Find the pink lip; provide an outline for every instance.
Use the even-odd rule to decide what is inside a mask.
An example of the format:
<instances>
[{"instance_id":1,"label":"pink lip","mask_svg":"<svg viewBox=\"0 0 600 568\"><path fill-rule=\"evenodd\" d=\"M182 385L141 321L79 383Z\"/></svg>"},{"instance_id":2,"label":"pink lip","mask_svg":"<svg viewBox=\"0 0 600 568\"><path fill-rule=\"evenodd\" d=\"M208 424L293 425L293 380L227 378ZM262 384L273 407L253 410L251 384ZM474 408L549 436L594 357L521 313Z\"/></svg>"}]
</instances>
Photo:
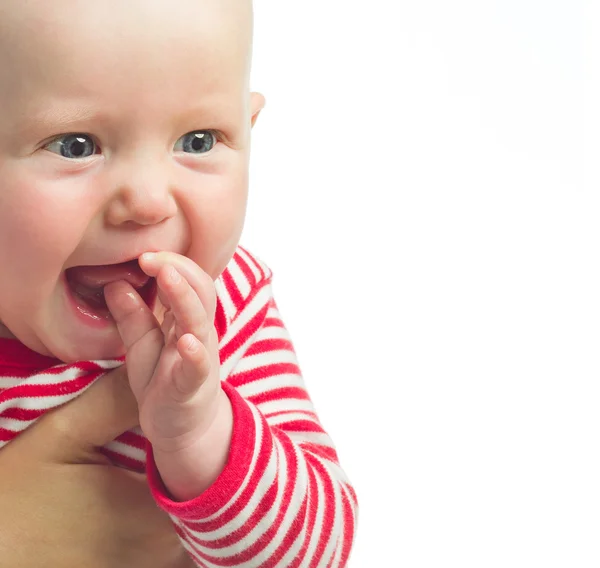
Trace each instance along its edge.
<instances>
[{"instance_id":1,"label":"pink lip","mask_svg":"<svg viewBox=\"0 0 600 568\"><path fill-rule=\"evenodd\" d=\"M65 272L62 272L61 278L67 299L67 302L75 313L75 315L83 324L96 329L105 329L110 326L116 325L113 318L109 311L104 314L100 315L91 311L89 307L78 297L73 292L67 280ZM153 277L145 286L138 291L143 299L152 311L156 305L157 293L157 288L156 281Z\"/></svg>"},{"instance_id":2,"label":"pink lip","mask_svg":"<svg viewBox=\"0 0 600 568\"><path fill-rule=\"evenodd\" d=\"M114 320L108 312L106 317L101 317L97 314L91 312L88 306L83 303L81 299L75 296L67 280L64 271L61 277L68 305L72 308L77 318L85 325L98 329L105 329L110 326L114 325Z\"/></svg>"}]
</instances>

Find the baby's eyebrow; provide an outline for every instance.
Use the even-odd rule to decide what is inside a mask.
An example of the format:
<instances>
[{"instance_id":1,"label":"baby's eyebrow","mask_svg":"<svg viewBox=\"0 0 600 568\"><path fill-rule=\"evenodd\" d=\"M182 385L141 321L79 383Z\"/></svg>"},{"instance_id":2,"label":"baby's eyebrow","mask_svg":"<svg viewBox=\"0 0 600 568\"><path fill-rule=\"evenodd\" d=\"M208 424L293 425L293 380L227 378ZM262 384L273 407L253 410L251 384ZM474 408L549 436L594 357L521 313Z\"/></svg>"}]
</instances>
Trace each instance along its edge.
<instances>
[{"instance_id":1,"label":"baby's eyebrow","mask_svg":"<svg viewBox=\"0 0 600 568\"><path fill-rule=\"evenodd\" d=\"M98 113L91 108L79 106L70 108L68 107L57 107L47 106L45 108L29 112L24 116L16 118L16 129L20 134L27 135L34 135L41 134L47 131L54 131L58 129L62 131L69 131L73 125L79 124L93 120L98 117Z\"/></svg>"}]
</instances>

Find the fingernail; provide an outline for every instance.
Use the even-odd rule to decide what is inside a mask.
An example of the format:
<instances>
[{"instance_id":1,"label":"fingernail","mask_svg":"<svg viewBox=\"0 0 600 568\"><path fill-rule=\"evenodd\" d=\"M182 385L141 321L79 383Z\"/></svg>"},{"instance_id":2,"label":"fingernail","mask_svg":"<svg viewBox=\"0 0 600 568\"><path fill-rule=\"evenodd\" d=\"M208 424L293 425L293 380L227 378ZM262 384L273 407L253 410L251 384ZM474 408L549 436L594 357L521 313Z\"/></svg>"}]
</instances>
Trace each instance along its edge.
<instances>
[{"instance_id":1,"label":"fingernail","mask_svg":"<svg viewBox=\"0 0 600 568\"><path fill-rule=\"evenodd\" d=\"M187 344L188 351L193 352L194 352L198 351L200 344L200 343L195 337L190 335L187 339L188 346Z\"/></svg>"},{"instance_id":2,"label":"fingernail","mask_svg":"<svg viewBox=\"0 0 600 568\"><path fill-rule=\"evenodd\" d=\"M151 252L146 252L148 253L144 253L139 257L145 261L152 261L156 258L156 254Z\"/></svg>"}]
</instances>

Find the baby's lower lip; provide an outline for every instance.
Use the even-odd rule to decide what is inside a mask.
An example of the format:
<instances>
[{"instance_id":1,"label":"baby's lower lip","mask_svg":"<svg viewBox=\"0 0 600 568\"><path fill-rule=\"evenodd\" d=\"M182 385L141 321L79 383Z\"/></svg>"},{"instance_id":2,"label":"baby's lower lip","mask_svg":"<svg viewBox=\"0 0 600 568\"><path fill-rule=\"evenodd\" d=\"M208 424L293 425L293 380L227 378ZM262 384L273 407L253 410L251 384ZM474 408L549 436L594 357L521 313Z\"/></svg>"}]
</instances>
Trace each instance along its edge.
<instances>
[{"instance_id":1,"label":"baby's lower lip","mask_svg":"<svg viewBox=\"0 0 600 568\"><path fill-rule=\"evenodd\" d=\"M108 309L96 307L92 308L85 300L74 291L63 272L63 281L68 303L73 310L80 321L86 325L94 328L101 329L114 325L114 321Z\"/></svg>"},{"instance_id":2,"label":"baby's lower lip","mask_svg":"<svg viewBox=\"0 0 600 568\"><path fill-rule=\"evenodd\" d=\"M92 305L76 292L69 282L64 273L62 279L67 297L67 301L81 322L88 326L98 329L103 329L114 325L114 320L110 312L106 306L99 305L97 301ZM157 288L155 279L151 278L138 292L142 298L152 310L156 302L157 294Z\"/></svg>"}]
</instances>

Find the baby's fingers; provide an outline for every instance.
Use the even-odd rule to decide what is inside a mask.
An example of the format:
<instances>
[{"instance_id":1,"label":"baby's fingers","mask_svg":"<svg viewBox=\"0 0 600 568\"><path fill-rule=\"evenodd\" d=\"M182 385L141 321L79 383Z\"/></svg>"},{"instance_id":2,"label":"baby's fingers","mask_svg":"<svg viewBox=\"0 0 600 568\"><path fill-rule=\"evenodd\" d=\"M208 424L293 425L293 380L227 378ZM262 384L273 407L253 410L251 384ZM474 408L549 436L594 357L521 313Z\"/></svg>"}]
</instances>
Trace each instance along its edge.
<instances>
[{"instance_id":1,"label":"baby's fingers","mask_svg":"<svg viewBox=\"0 0 600 568\"><path fill-rule=\"evenodd\" d=\"M181 357L181 363L174 371L173 378L175 390L174 396L179 402L183 402L189 399L193 396L206 380L209 375L211 368L210 356L205 346L196 338L191 334L185 334L177 341L177 349Z\"/></svg>"},{"instance_id":2,"label":"baby's fingers","mask_svg":"<svg viewBox=\"0 0 600 568\"><path fill-rule=\"evenodd\" d=\"M139 259L140 266L147 275L153 277L157 277L162 268L169 266L173 266L177 271L190 285L195 291L205 308L206 312L214 318L216 306L216 295L212 278L205 272L192 260L184 256L170 252L162 251L164 252L142 254Z\"/></svg>"},{"instance_id":3,"label":"baby's fingers","mask_svg":"<svg viewBox=\"0 0 600 568\"><path fill-rule=\"evenodd\" d=\"M207 342L210 330L206 311L196 292L186 279L172 266L164 266L160 271L157 278L159 288L169 303L177 330L177 337L182 336L187 333L191 334L203 343Z\"/></svg>"}]
</instances>

